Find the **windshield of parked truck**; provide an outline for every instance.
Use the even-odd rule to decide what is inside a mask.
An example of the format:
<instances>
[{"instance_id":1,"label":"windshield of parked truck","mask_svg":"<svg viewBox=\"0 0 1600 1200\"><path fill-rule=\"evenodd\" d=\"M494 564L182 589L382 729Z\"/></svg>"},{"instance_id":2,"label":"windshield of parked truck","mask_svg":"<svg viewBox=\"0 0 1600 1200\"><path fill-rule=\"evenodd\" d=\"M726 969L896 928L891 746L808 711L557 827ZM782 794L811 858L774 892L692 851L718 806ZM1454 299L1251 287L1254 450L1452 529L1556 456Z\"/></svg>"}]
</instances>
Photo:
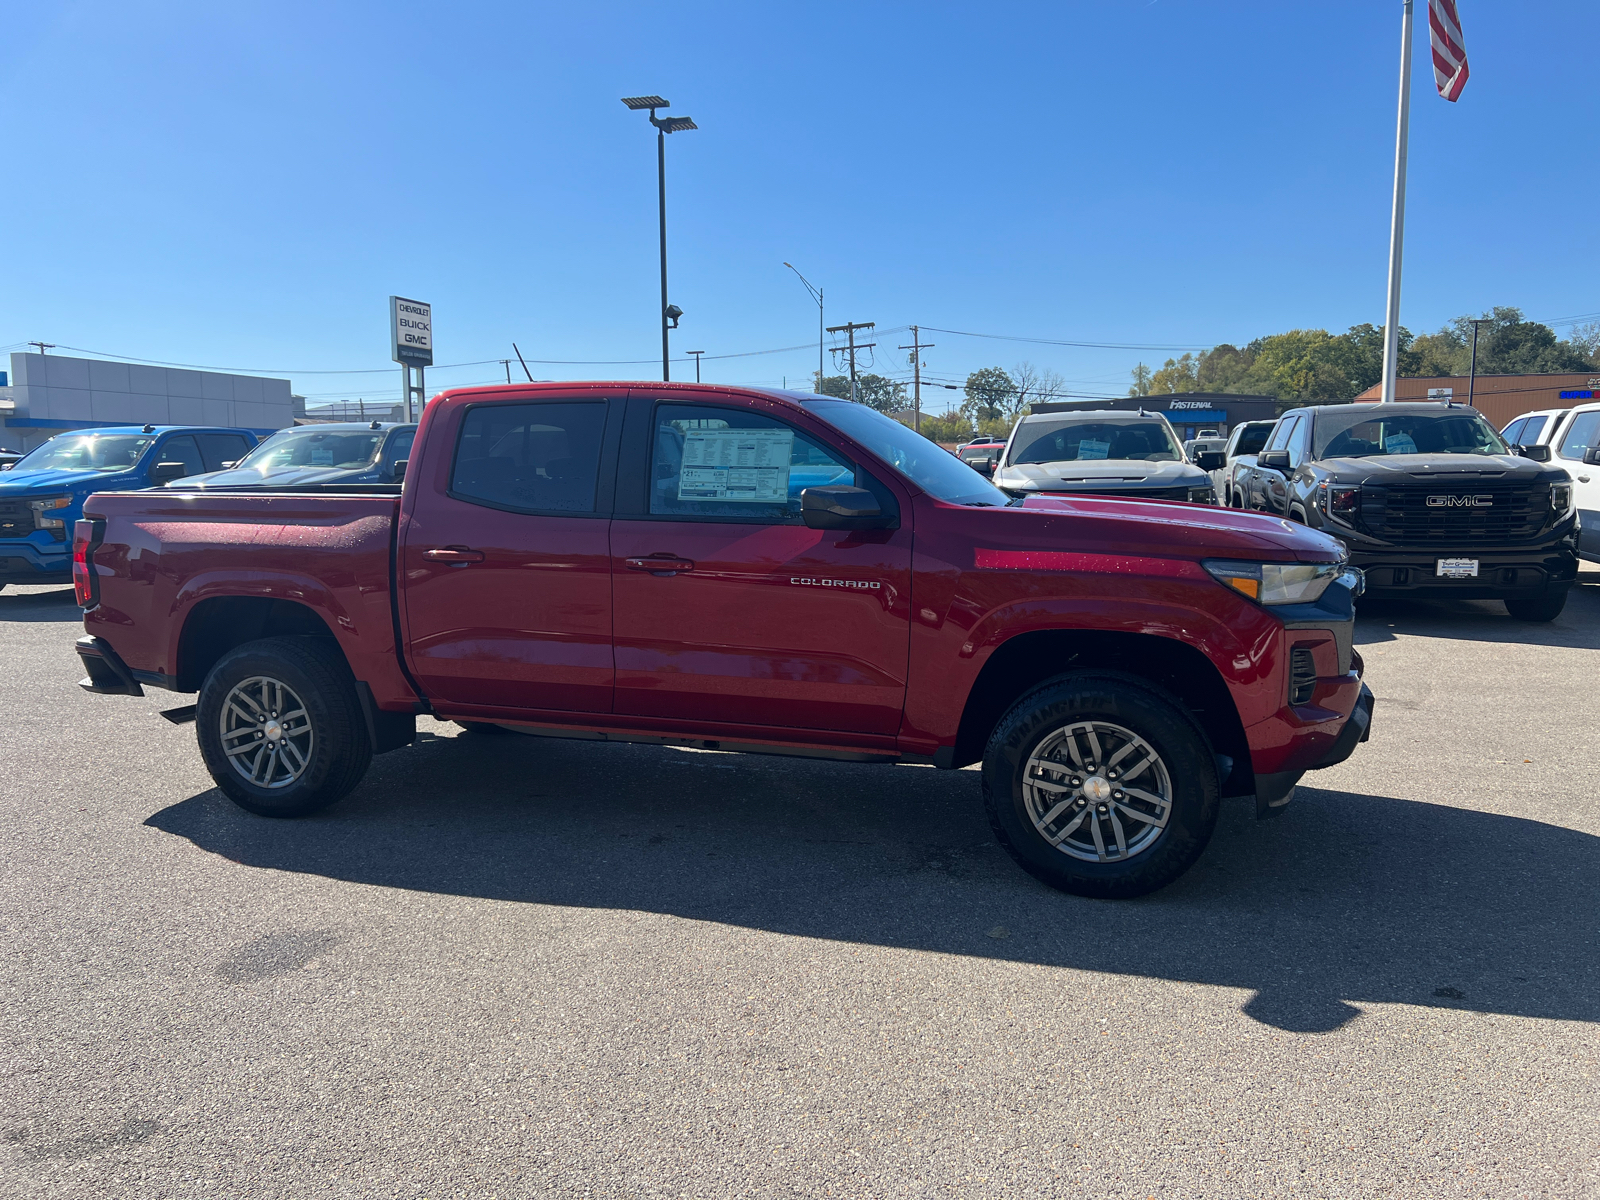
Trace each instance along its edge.
<instances>
[{"instance_id":1,"label":"windshield of parked truck","mask_svg":"<svg viewBox=\"0 0 1600 1200\"><path fill-rule=\"evenodd\" d=\"M1476 410L1456 409L1432 413L1402 413L1376 418L1365 404L1359 412L1330 414L1319 413L1316 419L1314 458L1351 458L1444 453L1486 455L1504 455L1511 452L1499 435Z\"/></svg>"},{"instance_id":2,"label":"windshield of parked truck","mask_svg":"<svg viewBox=\"0 0 1600 1200\"><path fill-rule=\"evenodd\" d=\"M111 472L132 469L155 440L154 436L74 434L56 436L26 455L14 465L8 475L47 470L89 470Z\"/></svg>"},{"instance_id":3,"label":"windshield of parked truck","mask_svg":"<svg viewBox=\"0 0 1600 1200\"><path fill-rule=\"evenodd\" d=\"M1079 420L1060 422L1023 422L1016 431L1007 465L1101 460L1181 461L1183 457L1165 424L1158 420Z\"/></svg>"},{"instance_id":4,"label":"windshield of parked truck","mask_svg":"<svg viewBox=\"0 0 1600 1200\"><path fill-rule=\"evenodd\" d=\"M947 503L981 506L1006 506L1008 497L960 459L929 439L887 416L861 404L843 400L805 401L805 407L867 448L910 481Z\"/></svg>"},{"instance_id":5,"label":"windshield of parked truck","mask_svg":"<svg viewBox=\"0 0 1600 1200\"><path fill-rule=\"evenodd\" d=\"M359 469L373 462L385 435L382 430L330 431L307 427L274 434L237 463L239 469L256 469L266 472L300 468L326 468Z\"/></svg>"}]
</instances>

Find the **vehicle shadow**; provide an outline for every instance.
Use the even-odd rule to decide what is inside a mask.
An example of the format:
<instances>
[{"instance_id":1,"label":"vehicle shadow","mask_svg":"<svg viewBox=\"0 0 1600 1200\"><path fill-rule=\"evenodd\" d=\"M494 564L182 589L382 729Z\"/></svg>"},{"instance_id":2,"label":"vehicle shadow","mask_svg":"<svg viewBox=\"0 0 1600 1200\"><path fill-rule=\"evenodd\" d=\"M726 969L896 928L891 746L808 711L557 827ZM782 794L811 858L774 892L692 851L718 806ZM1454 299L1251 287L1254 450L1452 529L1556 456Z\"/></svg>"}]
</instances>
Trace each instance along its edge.
<instances>
[{"instance_id":1,"label":"vehicle shadow","mask_svg":"<svg viewBox=\"0 0 1600 1200\"><path fill-rule=\"evenodd\" d=\"M29 586L22 590L10 585L0 592L0 622L82 622L82 612L77 605L73 587L69 584L53 587Z\"/></svg>"},{"instance_id":2,"label":"vehicle shadow","mask_svg":"<svg viewBox=\"0 0 1600 1200\"><path fill-rule=\"evenodd\" d=\"M1299 1032L1330 1032L1357 1015L1361 1002L1394 1002L1568 1020L1600 1021L1600 956L1596 955L1600 838L1529 820L1401 799L1304 788L1282 818L1258 824L1248 803L1229 802L1211 847L1192 871L1165 891L1138 901L1093 901L1057 893L1025 876L994 843L981 811L976 773L692 753L651 747L470 735L434 738L380 759L359 790L326 814L297 822L252 818L212 789L150 816L146 824L244 865L396 888L527 903L654 912L790 935L1250 989L1242 1011L1268 1025Z\"/></svg>"},{"instance_id":3,"label":"vehicle shadow","mask_svg":"<svg viewBox=\"0 0 1600 1200\"><path fill-rule=\"evenodd\" d=\"M1557 619L1548 623L1526 623L1509 617L1500 601L1430 601L1364 597L1358 608L1355 642L1357 646L1393 641L1400 634L1521 645L1600 649L1600 573L1586 570L1570 593L1566 607Z\"/></svg>"}]
</instances>

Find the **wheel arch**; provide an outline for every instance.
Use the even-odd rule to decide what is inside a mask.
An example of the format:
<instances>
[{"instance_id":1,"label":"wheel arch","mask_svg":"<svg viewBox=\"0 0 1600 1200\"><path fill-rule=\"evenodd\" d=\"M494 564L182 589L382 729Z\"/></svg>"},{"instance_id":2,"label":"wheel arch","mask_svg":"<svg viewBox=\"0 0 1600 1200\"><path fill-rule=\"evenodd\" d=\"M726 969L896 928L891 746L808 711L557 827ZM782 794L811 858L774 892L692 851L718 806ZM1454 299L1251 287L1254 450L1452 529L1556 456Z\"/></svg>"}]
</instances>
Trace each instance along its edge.
<instances>
[{"instance_id":1,"label":"wheel arch","mask_svg":"<svg viewBox=\"0 0 1600 1200\"><path fill-rule=\"evenodd\" d=\"M979 761L991 732L1007 710L1025 693L1049 679L1079 670L1116 670L1143 680L1172 695L1194 716L1209 738L1216 753L1233 759L1234 768L1223 786L1223 795L1249 794L1254 787L1250 754L1244 728L1229 689L1218 669L1201 651L1184 642L1154 634L1063 629L1022 632L1001 643L988 658L970 690L959 723L952 765L958 768Z\"/></svg>"},{"instance_id":2,"label":"wheel arch","mask_svg":"<svg viewBox=\"0 0 1600 1200\"><path fill-rule=\"evenodd\" d=\"M246 643L275 636L300 635L324 638L342 659L346 658L336 636L321 614L309 605L294 600L254 596L213 596L198 601L187 614L179 636L176 691L198 691L213 667L226 653Z\"/></svg>"}]
</instances>

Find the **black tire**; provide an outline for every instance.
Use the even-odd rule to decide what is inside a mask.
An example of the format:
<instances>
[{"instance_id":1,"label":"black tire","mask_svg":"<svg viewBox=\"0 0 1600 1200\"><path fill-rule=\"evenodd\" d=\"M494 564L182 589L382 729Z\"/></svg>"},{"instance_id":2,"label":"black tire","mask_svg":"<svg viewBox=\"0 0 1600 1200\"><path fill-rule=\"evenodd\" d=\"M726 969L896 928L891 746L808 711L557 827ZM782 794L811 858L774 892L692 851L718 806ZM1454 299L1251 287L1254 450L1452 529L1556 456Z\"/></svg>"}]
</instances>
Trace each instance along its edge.
<instances>
[{"instance_id":1,"label":"black tire","mask_svg":"<svg viewBox=\"0 0 1600 1200\"><path fill-rule=\"evenodd\" d=\"M1096 672L1061 677L1044 684L1018 701L998 723L989 740L982 767L984 801L995 836L1023 868L1046 884L1077 895L1101 898L1129 898L1153 892L1178 878L1195 862L1211 838L1219 812L1219 785L1212 747L1200 726L1176 701L1136 677ZM1158 758L1149 770L1166 777L1167 813L1165 825L1151 835L1155 822L1115 821L1127 834L1128 856L1090 861L1052 845L1037 823L1024 785L1029 758L1050 739L1060 739L1064 730L1091 721L1102 734L1107 725L1135 734ZM1045 795L1078 798L1057 821L1044 824L1054 832L1078 823L1069 819L1087 804L1083 790L1062 787ZM1127 813L1129 805L1160 812L1153 806L1112 791L1105 807ZM1072 840L1094 834L1086 822L1063 843L1081 853L1097 851ZM1116 834L1109 811L1106 817L1087 816L1103 833ZM1067 785L1075 778L1086 784L1096 775L1071 775L1070 770L1051 774ZM1117 787L1105 778L1107 764L1084 763L1101 769L1096 787ZM1090 743L1081 740L1077 748L1087 755Z\"/></svg>"},{"instance_id":2,"label":"black tire","mask_svg":"<svg viewBox=\"0 0 1600 1200\"><path fill-rule=\"evenodd\" d=\"M1512 618L1531 623L1543 623L1552 621L1560 615L1566 605L1568 593L1564 591L1557 595L1532 598L1510 598L1503 601Z\"/></svg>"},{"instance_id":3,"label":"black tire","mask_svg":"<svg viewBox=\"0 0 1600 1200\"><path fill-rule=\"evenodd\" d=\"M485 722L459 720L454 723L459 725L465 733L480 735L502 735L512 732L500 725Z\"/></svg>"},{"instance_id":4,"label":"black tire","mask_svg":"<svg viewBox=\"0 0 1600 1200\"><path fill-rule=\"evenodd\" d=\"M196 721L198 742L207 768L218 787L243 809L267 817L298 817L324 809L351 791L361 780L373 756L370 738L349 668L336 645L323 638L293 636L264 639L239 646L224 656L211 670L200 692ZM263 763L263 752L238 751L254 737L268 739L254 744L267 748L275 721L261 725L270 732L251 734L241 703L254 709L254 680L274 681L300 702L309 736L284 730L281 760L285 777L270 787L250 781L235 764ZM296 778L286 778L295 767L289 751L297 746L305 764ZM276 770L269 755L257 773L272 781ZM245 698L235 702L231 715L224 710L225 701L244 687ZM231 759L223 744L227 737L236 754ZM235 727L225 732L224 719Z\"/></svg>"}]
</instances>

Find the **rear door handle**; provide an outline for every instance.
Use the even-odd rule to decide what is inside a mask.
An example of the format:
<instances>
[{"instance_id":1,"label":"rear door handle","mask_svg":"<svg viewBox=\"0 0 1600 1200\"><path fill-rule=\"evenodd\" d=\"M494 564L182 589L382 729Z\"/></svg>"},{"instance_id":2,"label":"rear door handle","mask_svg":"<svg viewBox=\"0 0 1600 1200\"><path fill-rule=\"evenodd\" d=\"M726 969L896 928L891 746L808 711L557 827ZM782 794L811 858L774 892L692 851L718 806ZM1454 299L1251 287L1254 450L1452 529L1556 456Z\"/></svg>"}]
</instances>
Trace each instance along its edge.
<instances>
[{"instance_id":1,"label":"rear door handle","mask_svg":"<svg viewBox=\"0 0 1600 1200\"><path fill-rule=\"evenodd\" d=\"M670 576L680 572L692 571L695 565L693 561L668 554L660 554L647 557L632 557L625 560L630 570L646 571L659 576Z\"/></svg>"},{"instance_id":2,"label":"rear door handle","mask_svg":"<svg viewBox=\"0 0 1600 1200\"><path fill-rule=\"evenodd\" d=\"M484 561L485 556L483 552L463 547L456 546L426 550L422 556L429 561L463 565L470 563Z\"/></svg>"}]
</instances>

